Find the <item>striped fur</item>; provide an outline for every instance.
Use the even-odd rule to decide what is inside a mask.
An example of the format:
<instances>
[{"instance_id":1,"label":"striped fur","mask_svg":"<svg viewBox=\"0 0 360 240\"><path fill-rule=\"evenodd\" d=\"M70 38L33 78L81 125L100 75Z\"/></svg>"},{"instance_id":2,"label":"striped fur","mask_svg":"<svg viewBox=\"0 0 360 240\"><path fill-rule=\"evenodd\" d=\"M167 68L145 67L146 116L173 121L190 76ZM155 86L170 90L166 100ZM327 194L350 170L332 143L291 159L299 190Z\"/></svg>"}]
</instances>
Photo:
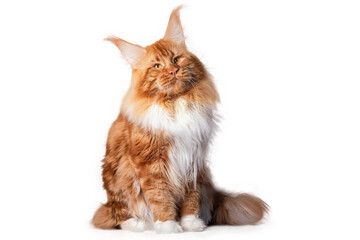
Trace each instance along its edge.
<instances>
[{"instance_id":1,"label":"striped fur","mask_svg":"<svg viewBox=\"0 0 360 240\"><path fill-rule=\"evenodd\" d=\"M108 199L107 203L101 206L94 215L93 224L100 228L119 228L135 231L144 231L152 228L159 233L166 233L188 231L201 231L209 224L229 224L233 225L256 224L262 219L267 210L267 206L262 200L249 194L231 195L214 188L207 162L208 149L217 127L216 106L219 101L219 97L211 77L199 59L186 48L179 16L179 7L172 12L164 38L151 45L144 48L115 37L107 38L116 45L132 67L132 78L130 87L123 100L122 107L119 115L110 128L107 141L105 157L103 161L103 180Z\"/></svg>"}]
</instances>

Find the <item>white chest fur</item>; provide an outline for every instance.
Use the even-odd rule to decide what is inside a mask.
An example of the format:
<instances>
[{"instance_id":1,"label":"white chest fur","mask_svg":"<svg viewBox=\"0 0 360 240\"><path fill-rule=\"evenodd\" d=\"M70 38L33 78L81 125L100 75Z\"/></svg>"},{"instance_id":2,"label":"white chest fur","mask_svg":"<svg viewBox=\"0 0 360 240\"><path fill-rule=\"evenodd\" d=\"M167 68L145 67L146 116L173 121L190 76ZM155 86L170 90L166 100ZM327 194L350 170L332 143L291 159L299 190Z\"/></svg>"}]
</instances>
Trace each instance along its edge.
<instances>
[{"instance_id":1,"label":"white chest fur","mask_svg":"<svg viewBox=\"0 0 360 240\"><path fill-rule=\"evenodd\" d=\"M157 104L152 105L144 115L140 123L142 127L157 130L164 130L173 140L172 146L169 151L169 155L172 165L168 174L172 182L178 185L183 181L196 183L197 173L206 163L206 159L208 150L208 146L212 136L216 128L216 124L214 116L215 107L211 106L201 106L193 103L189 104L180 99L175 103L175 113L171 114Z\"/></svg>"}]
</instances>

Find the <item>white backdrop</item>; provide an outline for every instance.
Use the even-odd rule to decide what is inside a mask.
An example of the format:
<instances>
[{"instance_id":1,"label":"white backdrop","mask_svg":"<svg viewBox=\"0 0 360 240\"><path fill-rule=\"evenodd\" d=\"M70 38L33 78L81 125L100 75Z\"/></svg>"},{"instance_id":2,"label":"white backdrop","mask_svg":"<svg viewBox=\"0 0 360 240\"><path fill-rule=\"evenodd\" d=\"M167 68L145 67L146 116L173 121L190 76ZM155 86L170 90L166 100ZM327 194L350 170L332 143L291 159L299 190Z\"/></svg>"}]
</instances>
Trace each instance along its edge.
<instances>
[{"instance_id":1,"label":"white backdrop","mask_svg":"<svg viewBox=\"0 0 360 240\"><path fill-rule=\"evenodd\" d=\"M0 239L272 239L359 239L359 208L360 113L360 7L358 1L321 1L317 0L285 1L173 1L160 0L156 1L0 1L0 165L1 202L0 207ZM217 137L213 145L211 157L214 178L217 185L229 190L250 192L258 195L271 205L271 212L265 224L253 227L212 227L201 233L160 236L152 232L134 233L123 231L106 231L94 229L89 223L93 213L106 198L102 188L100 162L103 156L108 128L117 115L122 97L129 85L130 69L114 46L102 39L111 34L144 46L152 43L163 36L171 9L183 3L187 4L181 14L189 49L200 57L214 77L222 99L219 111L223 117Z\"/></svg>"}]
</instances>

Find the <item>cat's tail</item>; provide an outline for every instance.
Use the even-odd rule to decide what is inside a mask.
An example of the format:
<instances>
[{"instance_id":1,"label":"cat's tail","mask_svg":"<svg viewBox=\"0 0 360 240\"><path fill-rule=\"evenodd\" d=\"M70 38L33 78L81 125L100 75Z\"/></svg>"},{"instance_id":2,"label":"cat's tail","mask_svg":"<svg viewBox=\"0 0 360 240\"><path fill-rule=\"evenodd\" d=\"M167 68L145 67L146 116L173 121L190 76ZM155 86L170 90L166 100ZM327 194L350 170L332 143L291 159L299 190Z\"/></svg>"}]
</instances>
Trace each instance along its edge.
<instances>
[{"instance_id":1,"label":"cat's tail","mask_svg":"<svg viewBox=\"0 0 360 240\"><path fill-rule=\"evenodd\" d=\"M254 225L259 223L264 217L268 211L269 207L264 201L257 197L253 195L245 193L237 194L231 194L221 190L217 190L212 188L210 192L211 195L207 200L212 202L209 202L211 219L209 222L210 224L223 225Z\"/></svg>"}]
</instances>

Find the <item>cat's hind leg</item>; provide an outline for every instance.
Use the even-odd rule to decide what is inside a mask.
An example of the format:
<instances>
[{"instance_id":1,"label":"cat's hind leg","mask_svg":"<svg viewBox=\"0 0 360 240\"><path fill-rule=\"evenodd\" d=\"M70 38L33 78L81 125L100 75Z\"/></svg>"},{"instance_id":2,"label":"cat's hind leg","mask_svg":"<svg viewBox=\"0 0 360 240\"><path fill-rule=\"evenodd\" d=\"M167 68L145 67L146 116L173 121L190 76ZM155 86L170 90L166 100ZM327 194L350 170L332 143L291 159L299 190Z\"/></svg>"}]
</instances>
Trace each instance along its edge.
<instances>
[{"instance_id":1,"label":"cat's hind leg","mask_svg":"<svg viewBox=\"0 0 360 240\"><path fill-rule=\"evenodd\" d=\"M143 231L152 229L152 228L151 224L147 221L143 219L133 217L129 219L120 223L121 229L126 230L137 232L143 232Z\"/></svg>"},{"instance_id":2,"label":"cat's hind leg","mask_svg":"<svg viewBox=\"0 0 360 240\"><path fill-rule=\"evenodd\" d=\"M133 214L128 204L129 203L129 199L124 192L115 195L108 192L108 202L100 207L96 212L94 216L92 221L95 227L106 229L120 228L123 230L127 230L137 232L141 232L147 230L151 230L152 226L147 219L136 216L138 214Z\"/></svg>"},{"instance_id":3,"label":"cat's hind leg","mask_svg":"<svg viewBox=\"0 0 360 240\"><path fill-rule=\"evenodd\" d=\"M106 229L119 228L121 224L131 218L131 217L127 203L124 193L117 194L113 194L108 192L108 203L104 204L96 211L94 216L92 220L93 225L98 228Z\"/></svg>"}]
</instances>

